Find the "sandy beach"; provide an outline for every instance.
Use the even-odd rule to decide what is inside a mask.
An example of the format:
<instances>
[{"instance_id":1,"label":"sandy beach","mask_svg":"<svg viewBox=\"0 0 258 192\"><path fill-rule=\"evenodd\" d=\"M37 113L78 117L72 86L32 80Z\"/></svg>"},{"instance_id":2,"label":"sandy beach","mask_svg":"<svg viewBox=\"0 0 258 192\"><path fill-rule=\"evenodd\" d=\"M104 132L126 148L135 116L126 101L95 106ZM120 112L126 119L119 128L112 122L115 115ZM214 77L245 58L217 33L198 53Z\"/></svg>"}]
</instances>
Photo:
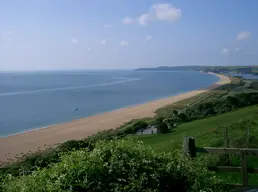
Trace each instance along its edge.
<instances>
[{"instance_id":1,"label":"sandy beach","mask_svg":"<svg viewBox=\"0 0 258 192\"><path fill-rule=\"evenodd\" d=\"M124 108L101 114L80 119L65 123L55 125L44 128L38 129L15 135L9 136L4 138L0 138L0 161L7 161L8 158L14 158L16 154L22 153L26 153L30 151L35 151L39 148L43 148L47 146L56 144L64 142L68 140L75 139L81 139L101 131L117 127L130 120L139 118L148 117L154 116L157 109L176 102L196 95L207 91L213 88L203 89L192 91L163 99L158 100L135 106ZM221 85L225 84L230 83L230 79L225 76L217 74L213 74L221 78L215 85L215 87Z\"/></svg>"}]
</instances>

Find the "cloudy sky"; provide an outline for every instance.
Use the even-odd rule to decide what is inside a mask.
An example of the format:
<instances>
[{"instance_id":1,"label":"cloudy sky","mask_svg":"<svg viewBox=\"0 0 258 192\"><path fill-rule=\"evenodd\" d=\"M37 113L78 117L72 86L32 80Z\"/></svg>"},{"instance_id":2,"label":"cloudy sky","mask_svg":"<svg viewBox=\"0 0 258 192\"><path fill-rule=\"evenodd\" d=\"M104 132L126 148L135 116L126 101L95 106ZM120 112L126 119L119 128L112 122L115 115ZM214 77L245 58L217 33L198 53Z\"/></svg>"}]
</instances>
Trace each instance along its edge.
<instances>
[{"instance_id":1,"label":"cloudy sky","mask_svg":"<svg viewBox=\"0 0 258 192\"><path fill-rule=\"evenodd\" d=\"M258 64L258 0L177 0L165 1L143 0L1 0L0 5L0 70L80 69L122 69L142 67L186 65L253 65Z\"/></svg>"}]
</instances>

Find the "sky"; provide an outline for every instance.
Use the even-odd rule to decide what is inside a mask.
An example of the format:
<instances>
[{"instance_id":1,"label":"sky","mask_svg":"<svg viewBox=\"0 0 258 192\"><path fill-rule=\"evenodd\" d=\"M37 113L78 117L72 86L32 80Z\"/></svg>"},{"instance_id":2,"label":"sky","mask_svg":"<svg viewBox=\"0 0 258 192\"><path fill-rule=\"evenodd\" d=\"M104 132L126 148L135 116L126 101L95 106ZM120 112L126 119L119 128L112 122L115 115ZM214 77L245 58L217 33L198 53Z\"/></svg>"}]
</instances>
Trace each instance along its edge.
<instances>
[{"instance_id":1,"label":"sky","mask_svg":"<svg viewBox=\"0 0 258 192\"><path fill-rule=\"evenodd\" d=\"M197 65L258 65L258 0L252 0L171 0L164 1L144 0L1 0L0 5L0 70L63 70L76 69L130 69L143 67Z\"/></svg>"}]
</instances>

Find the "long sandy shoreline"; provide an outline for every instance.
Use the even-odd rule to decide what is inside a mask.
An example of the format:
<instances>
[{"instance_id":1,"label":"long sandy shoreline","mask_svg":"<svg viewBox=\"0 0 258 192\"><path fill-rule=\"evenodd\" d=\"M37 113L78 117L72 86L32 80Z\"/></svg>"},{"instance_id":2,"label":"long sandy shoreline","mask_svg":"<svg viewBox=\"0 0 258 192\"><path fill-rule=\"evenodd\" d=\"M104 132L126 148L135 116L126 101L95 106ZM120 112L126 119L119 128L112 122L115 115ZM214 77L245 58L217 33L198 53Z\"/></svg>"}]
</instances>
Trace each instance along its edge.
<instances>
[{"instance_id":1,"label":"long sandy shoreline","mask_svg":"<svg viewBox=\"0 0 258 192\"><path fill-rule=\"evenodd\" d=\"M165 106L196 95L203 93L211 89L207 88L188 92L178 95L158 100L135 106L120 109L109 112L104 113L97 115L84 118L61 124L50 126L46 128L38 129L2 138L0 138L0 161L6 161L10 158L14 158L16 154L32 152L42 148L64 142L68 140L75 139L81 139L94 134L100 131L115 128L133 119L148 117L154 116L157 109ZM222 75L211 73L211 74L215 75L221 79L214 85L220 86L219 85L230 83L230 79L227 77Z\"/></svg>"}]
</instances>

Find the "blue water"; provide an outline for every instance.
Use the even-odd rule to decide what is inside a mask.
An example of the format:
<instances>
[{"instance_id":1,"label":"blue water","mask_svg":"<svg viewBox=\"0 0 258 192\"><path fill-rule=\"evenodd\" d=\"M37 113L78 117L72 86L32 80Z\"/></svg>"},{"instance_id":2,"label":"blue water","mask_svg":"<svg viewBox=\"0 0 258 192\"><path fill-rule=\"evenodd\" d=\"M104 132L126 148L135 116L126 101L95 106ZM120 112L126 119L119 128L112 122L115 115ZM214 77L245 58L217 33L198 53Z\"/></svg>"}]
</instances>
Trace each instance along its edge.
<instances>
[{"instance_id":1,"label":"blue water","mask_svg":"<svg viewBox=\"0 0 258 192\"><path fill-rule=\"evenodd\" d=\"M0 136L5 136L36 128L64 122L128 106L138 104L188 91L206 87L217 81L217 77L212 75L195 72L149 72L127 71L67 71L65 72L10 73L0 73Z\"/></svg>"}]
</instances>

